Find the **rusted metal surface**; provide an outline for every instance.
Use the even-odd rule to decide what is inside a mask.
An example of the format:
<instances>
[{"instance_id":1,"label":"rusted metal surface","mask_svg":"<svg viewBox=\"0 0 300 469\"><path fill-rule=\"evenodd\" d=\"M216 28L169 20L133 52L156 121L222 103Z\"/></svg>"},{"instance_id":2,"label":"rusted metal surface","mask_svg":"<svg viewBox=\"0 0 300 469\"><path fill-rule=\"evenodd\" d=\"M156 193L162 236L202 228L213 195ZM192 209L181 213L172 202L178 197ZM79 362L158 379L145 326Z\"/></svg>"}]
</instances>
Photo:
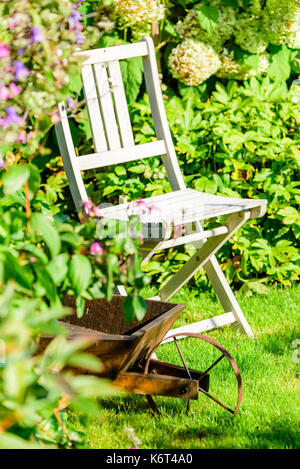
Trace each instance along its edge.
<instances>
[{"instance_id":1,"label":"rusted metal surface","mask_svg":"<svg viewBox=\"0 0 300 469\"><path fill-rule=\"evenodd\" d=\"M109 304L106 300L90 300L86 302L84 315L79 319L76 314L75 298L67 295L64 298L64 304L70 307L70 314L58 323L67 329L69 340L84 339L88 344L87 351L95 355L101 359L103 366L99 373L93 373L111 379L115 386L127 392L146 395L150 406L155 413L159 416L159 411L152 396L166 396L187 399L187 412L191 401L198 399L199 391L234 415L237 413L242 399L242 386L240 374L237 365L229 353L219 344L211 338L198 334L181 333L170 336L167 340L174 339L183 367L151 358L159 345L165 343L163 339L186 305L167 303L160 301L146 300L147 312L141 323L134 319L130 324L126 324L122 309L124 298L116 295ZM209 389L209 373L223 358L227 359L233 369L238 385L238 398L236 407L232 409L215 397ZM217 348L223 354L203 372L189 367L176 339L183 336L197 338L202 340ZM39 351L43 350L54 337L45 337L40 338ZM82 369L76 372L90 373L88 370Z\"/></svg>"},{"instance_id":2,"label":"rusted metal surface","mask_svg":"<svg viewBox=\"0 0 300 469\"><path fill-rule=\"evenodd\" d=\"M198 386L198 381L194 380L179 378L170 376L150 374L144 374L133 372L126 372L119 375L113 383L117 387L125 391L140 394L146 394L174 397L185 399L190 399L197 400L199 395Z\"/></svg>"},{"instance_id":3,"label":"rusted metal surface","mask_svg":"<svg viewBox=\"0 0 300 469\"><path fill-rule=\"evenodd\" d=\"M240 373L237 364L227 350L221 345L213 339L196 333L180 333L169 336L166 341L174 340L181 359L184 365L183 369L190 380L193 378L192 374L196 370L190 370L187 365L181 350L176 339L184 337L189 338L196 338L208 343L219 350L222 354L219 358L212 363L205 371L201 372L198 380L199 386L198 390L223 408L231 413L233 418L239 410L242 398L242 382ZM224 358L226 358L230 364L236 378L238 391L237 394L237 403L234 409L231 408L208 392L208 388L205 379L209 376L208 373ZM146 362L144 372L146 374L150 372L151 357L156 351L158 347L164 343L162 340L161 344L156 345L151 352ZM147 399L150 407L157 415L161 415L151 395L147 395ZM188 404L187 411L189 410L189 402Z\"/></svg>"}]
</instances>

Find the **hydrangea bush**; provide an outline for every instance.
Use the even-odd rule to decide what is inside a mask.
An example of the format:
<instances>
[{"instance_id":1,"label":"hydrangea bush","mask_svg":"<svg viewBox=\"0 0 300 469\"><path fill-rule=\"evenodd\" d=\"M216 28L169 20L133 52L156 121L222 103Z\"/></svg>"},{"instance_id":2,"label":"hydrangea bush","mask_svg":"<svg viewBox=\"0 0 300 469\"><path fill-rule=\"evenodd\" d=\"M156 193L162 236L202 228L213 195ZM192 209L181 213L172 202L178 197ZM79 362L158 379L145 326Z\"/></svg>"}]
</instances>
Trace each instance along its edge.
<instances>
[{"instance_id":1,"label":"hydrangea bush","mask_svg":"<svg viewBox=\"0 0 300 469\"><path fill-rule=\"evenodd\" d=\"M124 30L131 28L133 34L133 38L137 40L144 36L151 35L153 23L157 23L163 19L165 14L165 6L161 0L116 0L113 2L114 6L114 14L120 29Z\"/></svg>"},{"instance_id":2,"label":"hydrangea bush","mask_svg":"<svg viewBox=\"0 0 300 469\"><path fill-rule=\"evenodd\" d=\"M188 10L186 16L178 21L175 27L176 33L183 42L171 51L170 70L174 77L191 86L198 86L213 75L226 78L246 79L250 77L268 73L269 64L269 52L276 54L278 50L271 46L286 46L291 49L300 49L300 5L299 0L289 0L284 3L274 0L269 0L265 3L259 0L251 1L245 0L224 2L217 0L209 0L205 2L185 2L192 3L192 9ZM214 67L211 66L211 61L206 59L206 50L203 46L203 42L208 47L212 47L219 60L214 57ZM190 58L190 70L188 71L185 62L181 60L183 49ZM198 68L202 68L202 73L198 74L193 71ZM193 39L193 42L186 43L186 39ZM216 71L216 63L220 64Z\"/></svg>"}]
</instances>

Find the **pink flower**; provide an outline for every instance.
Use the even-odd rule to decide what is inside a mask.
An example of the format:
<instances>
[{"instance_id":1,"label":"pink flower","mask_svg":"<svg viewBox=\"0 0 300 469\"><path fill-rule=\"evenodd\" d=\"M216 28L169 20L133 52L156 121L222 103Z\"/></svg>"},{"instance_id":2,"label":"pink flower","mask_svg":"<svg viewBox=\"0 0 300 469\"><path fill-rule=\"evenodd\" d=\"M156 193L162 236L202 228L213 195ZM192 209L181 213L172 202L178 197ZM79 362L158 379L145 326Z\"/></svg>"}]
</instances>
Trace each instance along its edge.
<instances>
[{"instance_id":1,"label":"pink flower","mask_svg":"<svg viewBox=\"0 0 300 469\"><path fill-rule=\"evenodd\" d=\"M25 144L27 142L27 138L26 133L23 129L19 134L18 136L17 143L21 143Z\"/></svg>"},{"instance_id":2,"label":"pink flower","mask_svg":"<svg viewBox=\"0 0 300 469\"><path fill-rule=\"evenodd\" d=\"M9 56L10 56L10 46L4 43L5 42L0 42L0 58L5 58Z\"/></svg>"},{"instance_id":3,"label":"pink flower","mask_svg":"<svg viewBox=\"0 0 300 469\"><path fill-rule=\"evenodd\" d=\"M95 206L93 208L93 215L96 217L100 217L102 216L101 209L100 211L99 207Z\"/></svg>"},{"instance_id":4,"label":"pink flower","mask_svg":"<svg viewBox=\"0 0 300 469\"><path fill-rule=\"evenodd\" d=\"M155 210L161 210L156 205L152 204L151 205L149 204L144 200L137 200L133 203L137 205L137 206L141 206L144 210L143 209L143 213L147 213L147 211L150 215L152 211Z\"/></svg>"},{"instance_id":5,"label":"pink flower","mask_svg":"<svg viewBox=\"0 0 300 469\"><path fill-rule=\"evenodd\" d=\"M90 200L88 200L83 203L83 208L87 215L91 215L92 214L92 210L94 205L92 201Z\"/></svg>"},{"instance_id":6,"label":"pink flower","mask_svg":"<svg viewBox=\"0 0 300 469\"><path fill-rule=\"evenodd\" d=\"M182 236L185 232L185 229L184 224L180 224L182 225L175 225L174 228L173 239L177 239L177 238Z\"/></svg>"},{"instance_id":7,"label":"pink flower","mask_svg":"<svg viewBox=\"0 0 300 469\"><path fill-rule=\"evenodd\" d=\"M13 82L9 84L9 88L13 95L19 95L22 90L21 86L17 85Z\"/></svg>"},{"instance_id":8,"label":"pink flower","mask_svg":"<svg viewBox=\"0 0 300 469\"><path fill-rule=\"evenodd\" d=\"M0 85L0 101L5 101L7 99L11 98L12 96L11 92L9 90L6 86L2 85Z\"/></svg>"},{"instance_id":9,"label":"pink flower","mask_svg":"<svg viewBox=\"0 0 300 469\"><path fill-rule=\"evenodd\" d=\"M96 241L92 243L90 247L90 254L95 255L99 255L103 254L103 249L100 243Z\"/></svg>"}]
</instances>

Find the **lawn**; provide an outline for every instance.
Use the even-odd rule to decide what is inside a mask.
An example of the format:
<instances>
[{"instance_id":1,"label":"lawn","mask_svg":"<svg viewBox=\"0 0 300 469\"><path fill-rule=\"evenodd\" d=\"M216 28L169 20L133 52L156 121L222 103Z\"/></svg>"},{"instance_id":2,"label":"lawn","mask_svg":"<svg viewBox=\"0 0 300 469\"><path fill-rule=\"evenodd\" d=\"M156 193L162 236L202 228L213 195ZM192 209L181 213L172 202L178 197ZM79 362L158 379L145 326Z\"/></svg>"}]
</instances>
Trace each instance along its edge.
<instances>
[{"instance_id":1,"label":"lawn","mask_svg":"<svg viewBox=\"0 0 300 469\"><path fill-rule=\"evenodd\" d=\"M256 338L251 339L229 326L206 333L222 344L232 355L240 368L243 384L243 398L241 407L236 417L232 419L230 414L203 395L199 395L199 401L192 401L189 416L185 412L185 401L168 398L159 398L157 402L162 414L160 420L148 410L145 397L133 395L103 399L100 416L92 420L89 427L89 437L93 448L130 448L131 444L126 435L126 428L133 427L136 435L141 441L140 448L163 449L180 448L300 448L300 391L299 387L300 365L296 363L292 342L300 337L299 312L300 287L285 289L272 289L267 296L257 295L238 298ZM223 312L217 301L210 293L192 297L187 290L176 295L171 301L187 304L176 326L192 320L198 320ZM236 394L235 384L231 371L223 359L211 375L211 389L217 397L223 396L226 403L233 405ZM192 366L202 370L213 356L203 343L195 343L194 339L180 340L184 355L193 359ZM165 344L158 353L159 358L179 363L175 344ZM69 414L68 419L79 429L83 429L79 415Z\"/></svg>"}]
</instances>

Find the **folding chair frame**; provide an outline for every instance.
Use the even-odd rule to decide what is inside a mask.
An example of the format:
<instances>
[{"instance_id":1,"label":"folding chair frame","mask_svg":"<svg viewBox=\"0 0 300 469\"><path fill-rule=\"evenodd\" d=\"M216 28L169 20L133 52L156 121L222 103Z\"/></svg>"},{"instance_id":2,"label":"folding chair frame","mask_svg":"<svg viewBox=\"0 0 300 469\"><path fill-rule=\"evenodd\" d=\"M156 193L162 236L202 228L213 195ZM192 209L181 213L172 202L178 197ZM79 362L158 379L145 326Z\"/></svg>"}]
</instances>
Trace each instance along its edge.
<instances>
[{"instance_id":1,"label":"folding chair frame","mask_svg":"<svg viewBox=\"0 0 300 469\"><path fill-rule=\"evenodd\" d=\"M173 145L163 101L158 73L154 46L151 38L145 38L139 43L80 52L75 55L85 57L82 67L82 78L93 138L95 153L82 156L76 156L64 102L59 105L61 121L55 126L59 146L71 192L76 207L79 212L84 202L88 200L81 174L82 170L122 163L152 156L161 155L173 191L182 191L186 188ZM166 232L165 239L154 242L148 242L145 246L148 250L145 255L144 262L148 260L158 251L172 246L193 243L196 247L196 252L183 266L160 290L159 298L164 301L168 300L203 266L224 310L224 314L173 330L169 334L176 332L200 332L236 322L240 330L253 337L251 329L214 255L223 245L249 218L263 216L265 209L265 201L258 200L256 206L229 215L224 225L210 230L204 231L199 221L195 219L196 231L172 240L168 239L170 235L170 230ZM126 59L142 55L144 68L145 80L151 108L157 141L135 146L120 69L119 60ZM124 287L119 287L119 293L126 294ZM107 89L109 93L102 93L103 89ZM115 82L110 90L111 81Z\"/></svg>"}]
</instances>

